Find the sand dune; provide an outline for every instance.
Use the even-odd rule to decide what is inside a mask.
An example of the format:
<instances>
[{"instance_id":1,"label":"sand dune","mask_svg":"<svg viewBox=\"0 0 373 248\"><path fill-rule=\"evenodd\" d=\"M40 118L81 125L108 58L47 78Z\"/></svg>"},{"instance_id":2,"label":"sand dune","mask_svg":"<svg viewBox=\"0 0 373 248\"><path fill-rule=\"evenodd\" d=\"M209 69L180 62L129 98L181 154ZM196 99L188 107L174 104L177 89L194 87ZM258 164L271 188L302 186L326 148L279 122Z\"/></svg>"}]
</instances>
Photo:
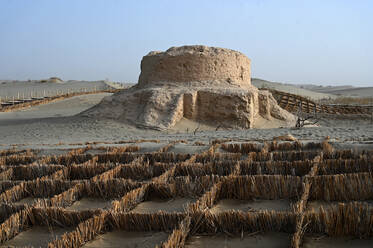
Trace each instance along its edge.
<instances>
[{"instance_id":1,"label":"sand dune","mask_svg":"<svg viewBox=\"0 0 373 248\"><path fill-rule=\"evenodd\" d=\"M335 96L331 94L320 92L318 92L306 89L301 88L296 85L290 84L285 84L277 82L272 82L260 79L254 78L252 80L252 84L259 88L268 88L286 92L303 96L304 97L310 98L313 100L327 99L331 98L335 98Z\"/></svg>"}]
</instances>

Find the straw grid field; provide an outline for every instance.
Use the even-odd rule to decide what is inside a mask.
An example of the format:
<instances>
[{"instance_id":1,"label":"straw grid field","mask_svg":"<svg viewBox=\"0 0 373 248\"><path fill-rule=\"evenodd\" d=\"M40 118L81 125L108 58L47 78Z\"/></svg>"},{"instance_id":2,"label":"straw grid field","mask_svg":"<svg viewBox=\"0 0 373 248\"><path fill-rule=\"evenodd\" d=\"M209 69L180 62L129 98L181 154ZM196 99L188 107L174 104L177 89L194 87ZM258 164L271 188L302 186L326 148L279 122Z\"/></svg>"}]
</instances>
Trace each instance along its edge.
<instances>
[{"instance_id":1,"label":"straw grid field","mask_svg":"<svg viewBox=\"0 0 373 248\"><path fill-rule=\"evenodd\" d=\"M0 247L120 247L125 244L129 247L252 247L243 245L278 247L318 247L318 242L343 238L358 242L373 239L373 173L373 151L353 150L337 150L327 141L311 142L289 141L247 142L215 141L209 144L175 141L153 147L153 151L142 142L137 142L103 146L90 144L82 148L72 149L61 155L41 155L39 150L0 150ZM173 153L184 148L185 152Z\"/></svg>"}]
</instances>

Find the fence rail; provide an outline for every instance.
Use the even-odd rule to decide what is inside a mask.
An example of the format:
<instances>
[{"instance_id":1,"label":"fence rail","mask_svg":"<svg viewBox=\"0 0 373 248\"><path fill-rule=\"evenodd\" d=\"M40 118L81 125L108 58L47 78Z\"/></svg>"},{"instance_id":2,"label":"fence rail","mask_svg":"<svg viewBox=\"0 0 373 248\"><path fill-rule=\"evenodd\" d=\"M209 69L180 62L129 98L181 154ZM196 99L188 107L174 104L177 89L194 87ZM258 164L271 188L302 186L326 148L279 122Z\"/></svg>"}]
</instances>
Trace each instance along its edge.
<instances>
[{"instance_id":1,"label":"fence rail","mask_svg":"<svg viewBox=\"0 0 373 248\"><path fill-rule=\"evenodd\" d=\"M24 107L32 106L50 102L56 100L80 95L102 93L106 92L109 93L114 93L119 90L109 87L106 89L97 89L97 87L92 88L79 88L69 89L63 90L65 89L53 90L45 90L41 93L42 92L36 92L30 91L32 92L22 93L18 92L17 96L5 97L0 97L0 112L9 111Z\"/></svg>"}]
</instances>

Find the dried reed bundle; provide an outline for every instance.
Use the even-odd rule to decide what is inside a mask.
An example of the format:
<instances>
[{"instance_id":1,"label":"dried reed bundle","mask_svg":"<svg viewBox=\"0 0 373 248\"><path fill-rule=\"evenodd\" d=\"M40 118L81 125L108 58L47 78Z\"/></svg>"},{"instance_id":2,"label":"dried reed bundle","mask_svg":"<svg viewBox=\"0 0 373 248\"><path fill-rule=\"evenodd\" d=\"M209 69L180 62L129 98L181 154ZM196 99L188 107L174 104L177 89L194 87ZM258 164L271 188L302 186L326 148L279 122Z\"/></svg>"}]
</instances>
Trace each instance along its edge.
<instances>
[{"instance_id":1,"label":"dried reed bundle","mask_svg":"<svg viewBox=\"0 0 373 248\"><path fill-rule=\"evenodd\" d=\"M199 177L209 175L215 175L224 176L228 175L232 173L235 167L235 162L229 161L223 161L221 162L215 161L213 162L209 162L205 164L199 163L183 163L176 166L174 176L182 176Z\"/></svg>"},{"instance_id":2,"label":"dried reed bundle","mask_svg":"<svg viewBox=\"0 0 373 248\"><path fill-rule=\"evenodd\" d=\"M271 161L269 160L278 161L292 161L307 160L311 160L315 158L315 157L319 155L319 151L282 151L278 152L267 152L253 153L249 153L248 158L249 156L249 160L256 161Z\"/></svg>"},{"instance_id":3,"label":"dried reed bundle","mask_svg":"<svg viewBox=\"0 0 373 248\"><path fill-rule=\"evenodd\" d=\"M222 233L228 233L232 235L240 236L242 232L247 232L251 233L259 231L264 232L271 232L269 231L292 233L294 229L296 218L295 214L290 212L261 211L255 212L229 211L216 214L213 214L206 212L202 222L199 223L199 227L194 231L197 233L207 233L211 234ZM194 228L192 223L191 229Z\"/></svg>"},{"instance_id":4,"label":"dried reed bundle","mask_svg":"<svg viewBox=\"0 0 373 248\"><path fill-rule=\"evenodd\" d=\"M192 218L188 216L184 218L184 219L180 224L178 228L173 230L172 234L169 236L168 240L163 243L162 243L161 247L164 248L183 247L184 247L185 242L190 230L191 219Z\"/></svg>"},{"instance_id":5,"label":"dried reed bundle","mask_svg":"<svg viewBox=\"0 0 373 248\"><path fill-rule=\"evenodd\" d=\"M325 159L358 159L366 157L372 157L373 155L373 151L365 151L347 150L336 150L334 151L325 153L323 157Z\"/></svg>"},{"instance_id":6,"label":"dried reed bundle","mask_svg":"<svg viewBox=\"0 0 373 248\"><path fill-rule=\"evenodd\" d=\"M134 182L130 180L122 179L112 179L110 180L98 181L94 182L90 181L84 181L83 183L84 185L82 195L90 197L93 197L105 199L116 199L122 197L127 193L134 189L139 188L142 184L138 182Z\"/></svg>"},{"instance_id":7,"label":"dried reed bundle","mask_svg":"<svg viewBox=\"0 0 373 248\"><path fill-rule=\"evenodd\" d=\"M4 166L10 166L23 165L30 164L36 161L39 158L35 155L23 155L16 154L12 155L0 157L0 166L6 165Z\"/></svg>"},{"instance_id":8,"label":"dried reed bundle","mask_svg":"<svg viewBox=\"0 0 373 248\"><path fill-rule=\"evenodd\" d=\"M320 233L325 233L330 236L351 236L359 238L367 238L373 236L373 208L369 204L360 202L352 202L350 203L341 203L328 207L330 208L325 209L321 207L319 212L308 211L305 217L305 222L309 223L307 227L307 232Z\"/></svg>"},{"instance_id":9,"label":"dried reed bundle","mask_svg":"<svg viewBox=\"0 0 373 248\"><path fill-rule=\"evenodd\" d=\"M98 154L96 155L98 164L99 163L128 163L132 161L136 158L140 156L142 156L141 155L133 153L106 153L104 154Z\"/></svg>"},{"instance_id":10,"label":"dried reed bundle","mask_svg":"<svg viewBox=\"0 0 373 248\"><path fill-rule=\"evenodd\" d=\"M150 231L169 231L177 227L184 218L186 214L180 213L170 213L160 212L151 214L129 213L123 213L109 212L107 219L107 223L109 230L118 229L129 231L139 231L143 232ZM136 225L132 224L136 222Z\"/></svg>"},{"instance_id":11,"label":"dried reed bundle","mask_svg":"<svg viewBox=\"0 0 373 248\"><path fill-rule=\"evenodd\" d=\"M167 163L155 162L152 165L149 161L145 161L142 163L122 165L121 169L115 177L117 177L142 181L143 180L148 180L152 178L160 176L164 173L170 169L175 166L175 163Z\"/></svg>"},{"instance_id":12,"label":"dried reed bundle","mask_svg":"<svg viewBox=\"0 0 373 248\"><path fill-rule=\"evenodd\" d=\"M154 153L143 154L145 160L147 160L151 163L159 162L166 163L173 163L182 162L187 160L191 158L192 155L188 154L183 154L167 153L163 153L158 152Z\"/></svg>"},{"instance_id":13,"label":"dried reed bundle","mask_svg":"<svg viewBox=\"0 0 373 248\"><path fill-rule=\"evenodd\" d=\"M24 209L19 211L14 214L13 214L0 225L0 244L3 244L4 242L13 238L19 233L23 231L28 226L29 222L29 217L31 213L32 209L31 207L28 207Z\"/></svg>"},{"instance_id":14,"label":"dried reed bundle","mask_svg":"<svg viewBox=\"0 0 373 248\"><path fill-rule=\"evenodd\" d=\"M74 164L80 164L92 159L93 157L93 155L89 154L66 154L68 155L52 156L48 156L44 157L41 159L39 161L44 164L51 164L64 165L68 166Z\"/></svg>"},{"instance_id":15,"label":"dried reed bundle","mask_svg":"<svg viewBox=\"0 0 373 248\"><path fill-rule=\"evenodd\" d=\"M288 199L297 198L301 193L301 178L296 176L263 175L258 175L256 176L230 176L222 180L222 184L221 189L219 192L219 199L230 199L251 200L255 198L268 199Z\"/></svg>"},{"instance_id":16,"label":"dried reed bundle","mask_svg":"<svg viewBox=\"0 0 373 248\"><path fill-rule=\"evenodd\" d=\"M371 173L358 173L354 174L346 174L334 175L318 176L311 178L312 184L310 198L314 200L339 201L362 200L373 199L373 187L371 187L373 184L373 177Z\"/></svg>"},{"instance_id":17,"label":"dried reed bundle","mask_svg":"<svg viewBox=\"0 0 373 248\"><path fill-rule=\"evenodd\" d=\"M107 212L103 212L99 214L80 223L74 231L67 233L63 235L57 240L50 242L48 245L49 248L54 248L77 247L81 247L85 243L89 241L94 239L99 234L104 232L105 228L105 222L107 218L106 217L108 213Z\"/></svg>"},{"instance_id":18,"label":"dried reed bundle","mask_svg":"<svg viewBox=\"0 0 373 248\"><path fill-rule=\"evenodd\" d=\"M17 206L13 205L5 204L0 204L0 223L2 223L11 216L11 215L24 209L25 207L22 205Z\"/></svg>"},{"instance_id":19,"label":"dried reed bundle","mask_svg":"<svg viewBox=\"0 0 373 248\"><path fill-rule=\"evenodd\" d=\"M103 164L96 164L98 163L92 164L88 164L84 163L86 164L75 165L69 166L68 169L67 177L64 179L75 180L89 179L95 176L103 173L113 168L115 166L112 164L107 164L109 163Z\"/></svg>"},{"instance_id":20,"label":"dried reed bundle","mask_svg":"<svg viewBox=\"0 0 373 248\"><path fill-rule=\"evenodd\" d=\"M200 197L208 190L218 182L220 182L221 178L221 177L213 175L210 176L194 177L187 176L179 177L172 177L167 183L171 186L176 188L177 189L173 191L177 191L180 197L181 196Z\"/></svg>"},{"instance_id":21,"label":"dried reed bundle","mask_svg":"<svg viewBox=\"0 0 373 248\"><path fill-rule=\"evenodd\" d=\"M57 165L45 165L34 164L30 165L25 165L12 167L13 172L11 178L8 179L10 180L32 180L46 176L51 174L63 168L63 166Z\"/></svg>"},{"instance_id":22,"label":"dried reed bundle","mask_svg":"<svg viewBox=\"0 0 373 248\"><path fill-rule=\"evenodd\" d=\"M49 180L42 180L36 179L38 180L23 182L3 192L0 196L0 202L7 203L16 202L22 199L27 197L42 198L47 198L60 193L67 190L77 183L67 181Z\"/></svg>"},{"instance_id":23,"label":"dried reed bundle","mask_svg":"<svg viewBox=\"0 0 373 248\"><path fill-rule=\"evenodd\" d=\"M237 161L241 160L242 154L238 153L207 153L209 152L201 154L196 154L196 158L195 162L199 163L203 163L205 164L209 162L218 161L228 160L229 161Z\"/></svg>"},{"instance_id":24,"label":"dried reed bundle","mask_svg":"<svg viewBox=\"0 0 373 248\"><path fill-rule=\"evenodd\" d=\"M50 200L50 205L56 207L67 207L71 205L76 201L80 199L83 195L84 189L84 183L82 182L76 184L72 187L65 191L57 195L53 196Z\"/></svg>"},{"instance_id":25,"label":"dried reed bundle","mask_svg":"<svg viewBox=\"0 0 373 248\"><path fill-rule=\"evenodd\" d=\"M112 205L112 209L117 212L127 212L133 209L138 203L142 202L145 198L145 194L147 193L147 189L149 186L149 184L145 184L139 188L133 190L129 192L125 195L119 200L117 201L113 201Z\"/></svg>"},{"instance_id":26,"label":"dried reed bundle","mask_svg":"<svg viewBox=\"0 0 373 248\"><path fill-rule=\"evenodd\" d=\"M20 183L22 182L16 181L0 181L0 194L11 188Z\"/></svg>"},{"instance_id":27,"label":"dried reed bundle","mask_svg":"<svg viewBox=\"0 0 373 248\"><path fill-rule=\"evenodd\" d=\"M349 173L373 172L373 156L372 158L362 157L364 158L354 159L328 159L323 161L319 166L319 171L320 175L344 174Z\"/></svg>"},{"instance_id":28,"label":"dried reed bundle","mask_svg":"<svg viewBox=\"0 0 373 248\"><path fill-rule=\"evenodd\" d=\"M313 165L313 161L307 160L302 161L295 161L291 162L285 161L264 161L254 162L240 161L238 166L239 170L237 175L283 175L302 176L306 175L310 170Z\"/></svg>"},{"instance_id":29,"label":"dried reed bundle","mask_svg":"<svg viewBox=\"0 0 373 248\"><path fill-rule=\"evenodd\" d=\"M13 176L13 169L8 167L5 167L5 166L1 168L0 177L0 179L1 181L6 180L11 180Z\"/></svg>"},{"instance_id":30,"label":"dried reed bundle","mask_svg":"<svg viewBox=\"0 0 373 248\"><path fill-rule=\"evenodd\" d=\"M234 143L226 144L228 143L223 143L221 146L222 149L228 152L232 153L236 153L247 154L251 152L260 152L262 149L262 145L258 143Z\"/></svg>"}]
</instances>

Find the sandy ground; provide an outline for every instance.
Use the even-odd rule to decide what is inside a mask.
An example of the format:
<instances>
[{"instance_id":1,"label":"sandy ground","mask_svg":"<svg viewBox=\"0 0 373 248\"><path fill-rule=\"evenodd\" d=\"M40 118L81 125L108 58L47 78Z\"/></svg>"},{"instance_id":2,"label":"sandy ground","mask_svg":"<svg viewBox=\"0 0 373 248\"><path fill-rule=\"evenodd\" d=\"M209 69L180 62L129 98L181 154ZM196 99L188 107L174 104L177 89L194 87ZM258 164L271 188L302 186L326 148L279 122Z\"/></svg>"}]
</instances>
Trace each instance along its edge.
<instances>
[{"instance_id":1,"label":"sandy ground","mask_svg":"<svg viewBox=\"0 0 373 248\"><path fill-rule=\"evenodd\" d=\"M128 248L135 248L142 247L146 248L155 247L155 245L159 245L163 242L167 240L169 234L162 232L128 232L120 230L114 230L116 231L109 232L99 236L95 239L87 243L82 247L87 248L107 248L111 247L115 248L119 247Z\"/></svg>"},{"instance_id":2,"label":"sandy ground","mask_svg":"<svg viewBox=\"0 0 373 248\"><path fill-rule=\"evenodd\" d=\"M174 199L166 200L154 199L147 201L142 202L135 207L132 211L132 212L137 213L155 213L159 211L172 212L184 212L186 207L188 203L191 203L195 201L195 200L187 198L176 198Z\"/></svg>"},{"instance_id":3,"label":"sandy ground","mask_svg":"<svg viewBox=\"0 0 373 248\"><path fill-rule=\"evenodd\" d=\"M0 112L0 121L1 123L6 121L17 122L20 120L28 120L44 118L73 116L87 109L100 102L104 96L112 95L109 93L100 93L102 94L86 95L77 96L46 104L35 106L12 112Z\"/></svg>"},{"instance_id":4,"label":"sandy ground","mask_svg":"<svg viewBox=\"0 0 373 248\"><path fill-rule=\"evenodd\" d=\"M248 211L270 210L281 211L286 211L290 210L290 202L287 200L262 200L248 201L232 199L222 199L215 205L214 206L211 210L212 213L217 213L225 211L233 210Z\"/></svg>"},{"instance_id":5,"label":"sandy ground","mask_svg":"<svg viewBox=\"0 0 373 248\"><path fill-rule=\"evenodd\" d=\"M21 81L0 81L0 96L3 100L6 97L14 97L18 98L18 93L22 99L22 97L29 98L32 91L32 96L36 96L40 97L45 95L46 96L52 96L57 95L56 92L57 91L66 93L68 89L70 93L71 92L80 92L82 89L87 88L87 90L92 91L96 88L96 90L104 90L109 88L107 84L103 81L72 81L60 83L43 83L32 81L33 82Z\"/></svg>"},{"instance_id":6,"label":"sandy ground","mask_svg":"<svg viewBox=\"0 0 373 248\"><path fill-rule=\"evenodd\" d=\"M74 203L66 209L70 210L74 210L78 211L87 210L95 210L100 208L101 209L107 209L111 207L111 202L113 201L96 198L92 198L84 197L78 201L74 202Z\"/></svg>"},{"instance_id":7,"label":"sandy ground","mask_svg":"<svg viewBox=\"0 0 373 248\"><path fill-rule=\"evenodd\" d=\"M54 226L49 229L45 226L33 226L33 227L19 234L12 239L6 242L2 245L0 247L26 247L24 246L31 247L46 247L49 242L61 236L65 233L73 230L73 228L64 228L54 227Z\"/></svg>"},{"instance_id":8,"label":"sandy ground","mask_svg":"<svg viewBox=\"0 0 373 248\"><path fill-rule=\"evenodd\" d=\"M213 236L193 236L188 239L186 243L186 248L193 248L197 247L204 248L231 248L235 247L240 248L269 248L267 247L276 248L282 248L289 247L291 238L289 234L283 233L274 233L268 233L253 235L248 234L244 234L243 238L240 237L234 238L223 235Z\"/></svg>"},{"instance_id":9,"label":"sandy ground","mask_svg":"<svg viewBox=\"0 0 373 248\"><path fill-rule=\"evenodd\" d=\"M329 237L318 235L305 235L304 238L302 247L305 248L356 248L354 247L365 248L372 247L373 241L372 239L360 240L362 239L356 239L348 237Z\"/></svg>"},{"instance_id":10,"label":"sandy ground","mask_svg":"<svg viewBox=\"0 0 373 248\"><path fill-rule=\"evenodd\" d=\"M211 141L217 139L231 139L239 141L252 140L271 140L273 137L290 134L299 139L310 140L319 140L329 136L338 142L353 141L373 142L373 123L369 120L352 120L346 119L334 120L328 119L320 121L320 127L312 127L300 129L284 128L272 128L262 125L268 129L232 130L223 130L210 127L186 120L178 124L172 129L164 132L151 130L144 130L111 120L102 120L76 116L74 115L97 104L106 94L98 94L70 98L57 102L30 108L30 109L7 113L0 113L0 148L7 148L11 144L30 144L24 148L38 148L43 144L60 144L83 143L89 141L104 141L111 142L127 140L149 139L160 139L161 143L144 144L142 152L152 152L157 150L165 144L173 140L186 140L191 144L198 140L207 144Z\"/></svg>"},{"instance_id":11,"label":"sandy ground","mask_svg":"<svg viewBox=\"0 0 373 248\"><path fill-rule=\"evenodd\" d=\"M36 201L39 199L31 197L27 197L25 198L24 198L16 202L13 203L16 205L22 205L26 204L31 205Z\"/></svg>"},{"instance_id":12,"label":"sandy ground","mask_svg":"<svg viewBox=\"0 0 373 248\"><path fill-rule=\"evenodd\" d=\"M190 154L201 153L207 150L208 150L209 146L200 146L192 144L179 143L177 144L176 144L172 147L169 150L169 152L184 154Z\"/></svg>"}]
</instances>

